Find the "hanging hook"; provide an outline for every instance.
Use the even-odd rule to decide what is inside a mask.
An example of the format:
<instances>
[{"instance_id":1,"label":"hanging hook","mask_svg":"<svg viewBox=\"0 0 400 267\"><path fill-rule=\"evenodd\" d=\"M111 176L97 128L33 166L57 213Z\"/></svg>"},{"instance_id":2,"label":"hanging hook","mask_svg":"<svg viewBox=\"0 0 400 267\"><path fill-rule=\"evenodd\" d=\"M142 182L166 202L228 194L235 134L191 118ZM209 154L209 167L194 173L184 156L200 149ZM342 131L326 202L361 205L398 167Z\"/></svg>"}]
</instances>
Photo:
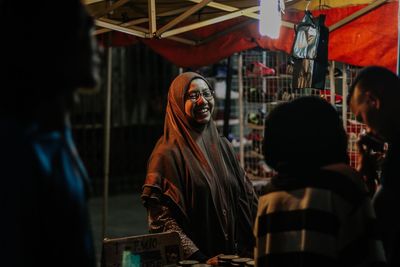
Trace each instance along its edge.
<instances>
[{"instance_id":1,"label":"hanging hook","mask_svg":"<svg viewBox=\"0 0 400 267\"><path fill-rule=\"evenodd\" d=\"M285 5L284 0L279 0L278 3L278 11L282 13L283 14L285 14Z\"/></svg>"},{"instance_id":2,"label":"hanging hook","mask_svg":"<svg viewBox=\"0 0 400 267\"><path fill-rule=\"evenodd\" d=\"M308 2L306 6L305 11L308 11L308 8L311 2L311 0L305 0Z\"/></svg>"}]
</instances>

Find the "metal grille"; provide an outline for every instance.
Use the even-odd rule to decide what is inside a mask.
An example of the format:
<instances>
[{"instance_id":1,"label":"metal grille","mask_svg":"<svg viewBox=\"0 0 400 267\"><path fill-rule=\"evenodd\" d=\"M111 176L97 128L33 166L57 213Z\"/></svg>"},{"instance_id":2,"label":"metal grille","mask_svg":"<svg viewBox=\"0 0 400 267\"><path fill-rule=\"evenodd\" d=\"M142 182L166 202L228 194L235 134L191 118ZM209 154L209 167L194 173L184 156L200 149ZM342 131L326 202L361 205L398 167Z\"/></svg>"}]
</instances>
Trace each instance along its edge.
<instances>
[{"instance_id":1,"label":"metal grille","mask_svg":"<svg viewBox=\"0 0 400 267\"><path fill-rule=\"evenodd\" d=\"M243 163L244 167L248 175L253 181L262 180L267 180L273 175L273 171L266 165L262 152L262 144L264 133L264 122L265 118L270 111L280 103L289 101L302 96L319 94L319 91L314 89L292 89L291 84L291 75L288 74L288 55L282 52L276 51L253 50L242 52L243 90L243 110L244 114L243 119L244 152Z\"/></svg>"},{"instance_id":2,"label":"metal grille","mask_svg":"<svg viewBox=\"0 0 400 267\"><path fill-rule=\"evenodd\" d=\"M357 167L358 157L357 141L361 132L366 128L366 125L356 121L354 114L350 110L350 109L347 105L343 105L343 117L345 125L346 130L348 135L348 148L350 161L350 165L355 168ZM361 68L353 66L348 65L344 65L343 70L344 78L346 81L347 86L350 86L356 76ZM348 94L347 89L343 93L343 98L347 100Z\"/></svg>"}]
</instances>

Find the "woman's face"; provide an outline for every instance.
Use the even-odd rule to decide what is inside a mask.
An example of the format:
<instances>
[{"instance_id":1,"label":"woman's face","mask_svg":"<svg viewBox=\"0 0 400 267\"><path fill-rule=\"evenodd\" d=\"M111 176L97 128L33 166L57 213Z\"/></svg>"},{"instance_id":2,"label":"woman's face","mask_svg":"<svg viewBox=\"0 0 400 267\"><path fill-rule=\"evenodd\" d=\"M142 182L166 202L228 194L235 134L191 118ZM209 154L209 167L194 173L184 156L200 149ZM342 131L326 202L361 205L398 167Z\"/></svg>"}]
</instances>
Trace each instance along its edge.
<instances>
[{"instance_id":1,"label":"woman's face","mask_svg":"<svg viewBox=\"0 0 400 267\"><path fill-rule=\"evenodd\" d=\"M200 78L192 80L192 81L185 95L185 114L191 118L195 121L200 124L205 124L209 122L211 118L214 107L215 102L214 101L213 93L206 82Z\"/></svg>"}]
</instances>

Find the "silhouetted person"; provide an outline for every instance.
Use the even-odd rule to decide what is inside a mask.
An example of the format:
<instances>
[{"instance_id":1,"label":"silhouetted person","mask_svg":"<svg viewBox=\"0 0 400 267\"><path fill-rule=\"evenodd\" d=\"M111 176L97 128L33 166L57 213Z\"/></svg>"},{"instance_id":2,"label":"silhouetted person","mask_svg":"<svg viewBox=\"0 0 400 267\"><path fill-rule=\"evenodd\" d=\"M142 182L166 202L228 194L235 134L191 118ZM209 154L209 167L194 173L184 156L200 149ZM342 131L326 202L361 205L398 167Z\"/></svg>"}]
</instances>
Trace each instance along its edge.
<instances>
[{"instance_id":1,"label":"silhouetted person","mask_svg":"<svg viewBox=\"0 0 400 267\"><path fill-rule=\"evenodd\" d=\"M88 178L73 141L69 121L69 111L74 100L76 90L80 87L95 87L98 80L99 59L96 48L96 43L91 34L93 23L80 0L41 1L28 1L0 0L0 23L2 27L2 40L0 44L0 80L1 84L0 111L0 133L1 221L2 228L0 258L1 266L74 266L91 267L95 266L95 257L87 204Z\"/></svg>"},{"instance_id":2,"label":"silhouetted person","mask_svg":"<svg viewBox=\"0 0 400 267\"><path fill-rule=\"evenodd\" d=\"M382 243L376 236L375 228L376 221L371 202L361 176L348 165L347 138L342 122L333 106L324 99L317 97L303 97L280 105L270 112L266 119L263 149L266 163L278 173L271 179L271 183L267 185L266 194L260 197L255 228L256 244L255 257L257 266L283 266L287 267L306 266L381 266L386 264Z\"/></svg>"},{"instance_id":3,"label":"silhouetted person","mask_svg":"<svg viewBox=\"0 0 400 267\"><path fill-rule=\"evenodd\" d=\"M380 180L381 184L373 198L373 203L379 224L379 229L382 233L383 242L389 265L392 266L400 266L400 212L398 207L400 200L400 108L399 100L400 98L400 80L398 76L389 70L382 67L371 66L363 69L356 77L349 91L349 96L350 108L355 115L357 120L367 125L369 134L388 143L388 149L382 167ZM375 157L369 153L370 147L363 144L363 140L360 140L360 146L361 157L359 169L366 178L367 181L373 181L377 177Z\"/></svg>"}]
</instances>

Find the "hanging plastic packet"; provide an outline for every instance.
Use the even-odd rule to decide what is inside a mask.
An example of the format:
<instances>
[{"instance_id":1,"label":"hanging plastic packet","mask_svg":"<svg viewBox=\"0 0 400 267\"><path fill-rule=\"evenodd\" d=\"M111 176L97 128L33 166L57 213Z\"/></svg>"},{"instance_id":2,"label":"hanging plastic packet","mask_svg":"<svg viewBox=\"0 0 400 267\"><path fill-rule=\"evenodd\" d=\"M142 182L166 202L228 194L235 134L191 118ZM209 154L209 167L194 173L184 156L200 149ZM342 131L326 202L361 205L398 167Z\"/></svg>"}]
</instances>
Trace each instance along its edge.
<instances>
[{"instance_id":1,"label":"hanging plastic packet","mask_svg":"<svg viewBox=\"0 0 400 267\"><path fill-rule=\"evenodd\" d=\"M309 88L324 89L326 72L328 65L328 43L329 31L325 24L325 15L321 15L316 18L313 17L311 12L307 10L302 20L295 28L295 36L291 54L291 59L293 66L293 74L292 87L295 89Z\"/></svg>"}]
</instances>

